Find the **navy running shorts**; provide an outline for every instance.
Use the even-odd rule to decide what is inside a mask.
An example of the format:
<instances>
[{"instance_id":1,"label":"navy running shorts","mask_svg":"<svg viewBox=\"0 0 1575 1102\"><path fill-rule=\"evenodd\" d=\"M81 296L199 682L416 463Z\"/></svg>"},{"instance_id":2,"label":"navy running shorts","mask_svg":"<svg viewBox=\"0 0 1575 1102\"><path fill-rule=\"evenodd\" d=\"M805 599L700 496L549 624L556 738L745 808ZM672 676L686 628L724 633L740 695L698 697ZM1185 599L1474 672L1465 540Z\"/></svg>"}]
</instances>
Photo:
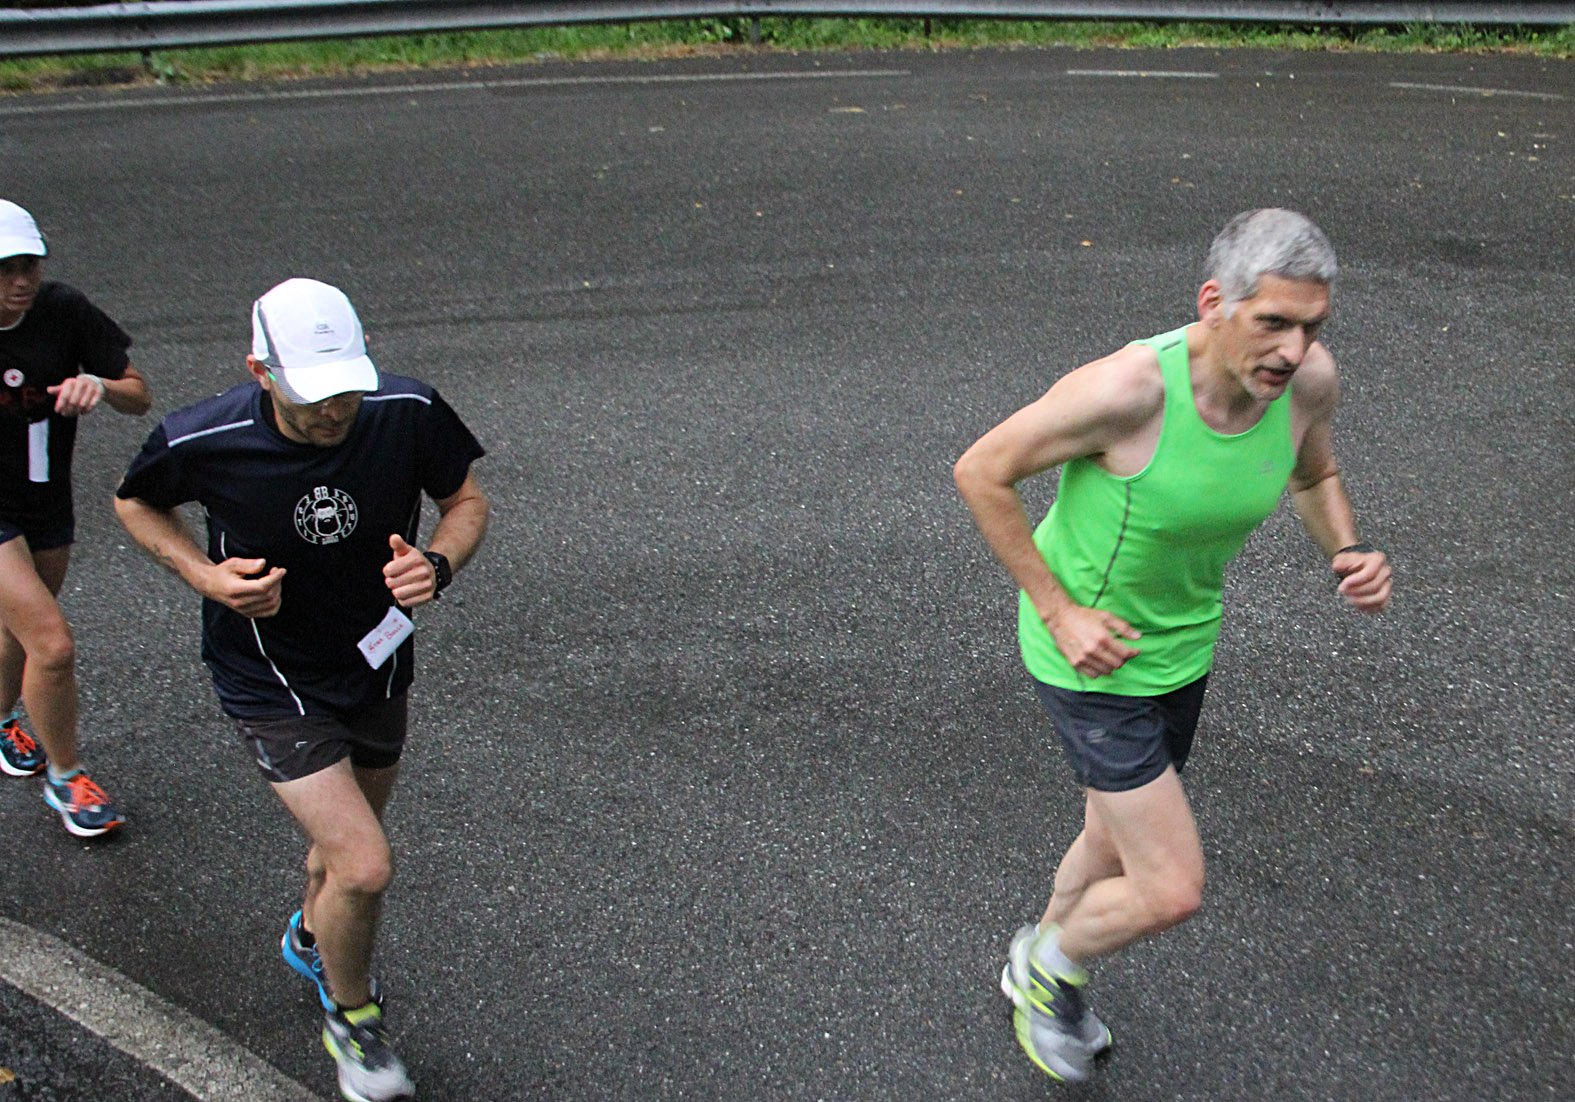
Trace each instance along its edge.
<instances>
[{"instance_id":1,"label":"navy running shorts","mask_svg":"<svg viewBox=\"0 0 1575 1102\"><path fill-rule=\"evenodd\" d=\"M29 549L36 552L69 546L74 543L74 522L68 519L62 527L58 522L52 524L23 526L6 519L0 519L0 545L22 536L27 537Z\"/></svg>"},{"instance_id":2,"label":"navy running shorts","mask_svg":"<svg viewBox=\"0 0 1575 1102\"><path fill-rule=\"evenodd\" d=\"M398 697L369 706L348 719L316 715L292 716L266 720L231 719L251 748L264 778L273 783L282 783L312 775L348 757L354 767L373 769L388 768L399 762L407 735L407 696L402 693Z\"/></svg>"},{"instance_id":3,"label":"navy running shorts","mask_svg":"<svg viewBox=\"0 0 1575 1102\"><path fill-rule=\"evenodd\" d=\"M1132 696L1068 690L1035 681L1038 695L1058 734L1069 763L1082 787L1107 792L1134 790L1158 778L1169 765L1180 773L1190 752L1208 679L1206 675L1182 687L1159 696Z\"/></svg>"}]
</instances>

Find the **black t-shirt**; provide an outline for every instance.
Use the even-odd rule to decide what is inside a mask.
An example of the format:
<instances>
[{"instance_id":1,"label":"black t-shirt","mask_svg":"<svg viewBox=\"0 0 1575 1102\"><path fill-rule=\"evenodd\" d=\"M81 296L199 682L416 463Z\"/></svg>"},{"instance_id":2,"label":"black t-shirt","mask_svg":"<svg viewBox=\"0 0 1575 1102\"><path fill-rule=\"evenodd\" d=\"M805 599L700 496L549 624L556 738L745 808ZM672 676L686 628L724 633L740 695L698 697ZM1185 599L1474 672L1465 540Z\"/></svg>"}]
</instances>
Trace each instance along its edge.
<instances>
[{"instance_id":1,"label":"black t-shirt","mask_svg":"<svg viewBox=\"0 0 1575 1102\"><path fill-rule=\"evenodd\" d=\"M291 441L276 428L272 404L263 388L251 382L165 417L132 463L117 493L166 510L194 500L207 510L208 554L216 563L227 558L260 558L287 571L282 583L282 604L277 616L251 620L210 599L203 602L203 653L225 713L244 719L280 718L297 714L345 716L408 689L413 674L413 638L375 671L356 646L396 606L381 570L392 558L388 537L395 532L415 546L422 494L441 499L457 492L483 448L436 391L417 380L381 373L381 388L364 398L350 434L342 444L328 448Z\"/></svg>"},{"instance_id":2,"label":"black t-shirt","mask_svg":"<svg viewBox=\"0 0 1575 1102\"><path fill-rule=\"evenodd\" d=\"M0 331L0 516L22 527L68 526L72 521L71 466L78 418L54 415L55 398L46 390L83 371L109 380L122 378L129 363L130 336L80 292L62 283L42 282L32 307L14 328Z\"/></svg>"}]
</instances>

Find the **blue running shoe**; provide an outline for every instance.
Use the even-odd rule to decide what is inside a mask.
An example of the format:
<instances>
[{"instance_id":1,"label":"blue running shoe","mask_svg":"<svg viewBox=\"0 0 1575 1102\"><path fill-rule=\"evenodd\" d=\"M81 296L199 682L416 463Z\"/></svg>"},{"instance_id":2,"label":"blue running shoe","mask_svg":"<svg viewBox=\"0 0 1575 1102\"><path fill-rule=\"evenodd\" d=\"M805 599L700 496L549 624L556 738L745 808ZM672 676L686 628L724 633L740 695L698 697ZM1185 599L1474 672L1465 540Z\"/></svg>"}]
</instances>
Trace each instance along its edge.
<instances>
[{"instance_id":1,"label":"blue running shoe","mask_svg":"<svg viewBox=\"0 0 1575 1102\"><path fill-rule=\"evenodd\" d=\"M90 779L84 771L78 769L63 780L56 780L46 772L44 776L43 791L45 802L60 813L66 829L74 835L81 837L95 837L121 825L125 819L115 808L102 788Z\"/></svg>"},{"instance_id":2,"label":"blue running shoe","mask_svg":"<svg viewBox=\"0 0 1575 1102\"><path fill-rule=\"evenodd\" d=\"M0 724L0 770L8 775L20 777L35 775L46 767L47 761L44 751L34 738L22 729L18 717L14 714Z\"/></svg>"},{"instance_id":3,"label":"blue running shoe","mask_svg":"<svg viewBox=\"0 0 1575 1102\"><path fill-rule=\"evenodd\" d=\"M307 947L301 939L303 912L299 909L291 916L281 940L281 953L285 962L298 973L311 981L317 986L320 1003L325 1011L334 1011L336 1005L330 995L321 959L315 944ZM375 977L369 977L369 988L372 1002L381 1007L383 1003L383 995L379 984Z\"/></svg>"}]
</instances>

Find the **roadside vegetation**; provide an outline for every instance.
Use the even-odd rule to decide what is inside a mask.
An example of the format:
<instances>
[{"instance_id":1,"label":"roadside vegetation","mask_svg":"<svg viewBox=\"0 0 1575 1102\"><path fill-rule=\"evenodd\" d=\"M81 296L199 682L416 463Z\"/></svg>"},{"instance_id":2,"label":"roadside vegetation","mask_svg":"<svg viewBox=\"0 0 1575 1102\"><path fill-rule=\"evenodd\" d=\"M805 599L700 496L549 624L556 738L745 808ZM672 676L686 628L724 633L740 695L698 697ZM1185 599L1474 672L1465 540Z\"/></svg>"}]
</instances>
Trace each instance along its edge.
<instances>
[{"instance_id":1,"label":"roadside vegetation","mask_svg":"<svg viewBox=\"0 0 1575 1102\"><path fill-rule=\"evenodd\" d=\"M1575 25L1539 28L1422 24L1399 27L1328 27L1230 23L1118 23L898 18L878 19L773 17L684 20L366 38L120 54L46 57L0 62L0 89L13 91L158 82L210 82L360 74L376 72L524 64L552 60L664 58L745 51L890 50L1065 47L1095 48L1246 47L1282 50L1422 52L1517 52L1552 58L1575 59Z\"/></svg>"}]
</instances>

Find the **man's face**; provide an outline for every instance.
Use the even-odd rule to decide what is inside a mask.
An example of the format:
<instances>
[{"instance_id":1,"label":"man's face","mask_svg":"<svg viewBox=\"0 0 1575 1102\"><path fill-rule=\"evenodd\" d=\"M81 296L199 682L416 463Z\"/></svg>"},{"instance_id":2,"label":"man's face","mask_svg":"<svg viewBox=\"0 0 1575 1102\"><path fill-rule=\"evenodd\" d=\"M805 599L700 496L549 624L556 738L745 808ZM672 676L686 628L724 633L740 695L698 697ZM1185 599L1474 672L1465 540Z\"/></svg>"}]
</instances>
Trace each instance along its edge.
<instances>
[{"instance_id":1,"label":"man's face","mask_svg":"<svg viewBox=\"0 0 1575 1102\"><path fill-rule=\"evenodd\" d=\"M260 361L247 357L254 375L271 395L277 428L289 439L322 447L336 446L344 442L354 426L365 391L350 391L313 403L295 403L284 395L275 376Z\"/></svg>"},{"instance_id":2,"label":"man's face","mask_svg":"<svg viewBox=\"0 0 1575 1102\"><path fill-rule=\"evenodd\" d=\"M1257 294L1236 303L1229 317L1221 316L1218 328L1222 356L1227 369L1253 398L1270 402L1283 394L1329 315L1330 293L1328 285L1314 280L1290 279L1267 274L1260 277Z\"/></svg>"},{"instance_id":3,"label":"man's face","mask_svg":"<svg viewBox=\"0 0 1575 1102\"><path fill-rule=\"evenodd\" d=\"M43 261L40 256L21 254L0 259L0 325L14 324L33 305L42 279Z\"/></svg>"}]
</instances>

